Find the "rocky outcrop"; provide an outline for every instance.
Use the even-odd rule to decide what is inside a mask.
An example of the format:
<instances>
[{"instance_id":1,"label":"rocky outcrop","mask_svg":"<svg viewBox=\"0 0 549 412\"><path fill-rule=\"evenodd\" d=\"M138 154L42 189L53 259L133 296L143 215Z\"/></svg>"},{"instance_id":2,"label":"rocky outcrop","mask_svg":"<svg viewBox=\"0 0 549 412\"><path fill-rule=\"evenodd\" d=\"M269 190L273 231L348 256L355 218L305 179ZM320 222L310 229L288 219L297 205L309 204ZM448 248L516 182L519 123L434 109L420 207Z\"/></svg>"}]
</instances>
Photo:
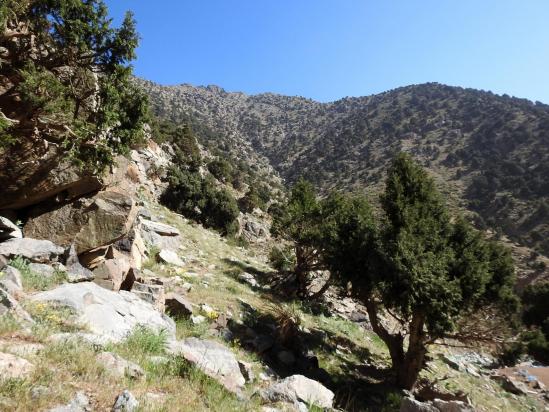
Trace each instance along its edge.
<instances>
[{"instance_id":1,"label":"rocky outcrop","mask_svg":"<svg viewBox=\"0 0 549 412\"><path fill-rule=\"evenodd\" d=\"M165 306L166 310L172 317L177 318L189 318L193 313L193 308L191 303L184 297L174 293L168 293L165 298Z\"/></svg>"},{"instance_id":2,"label":"rocky outcrop","mask_svg":"<svg viewBox=\"0 0 549 412\"><path fill-rule=\"evenodd\" d=\"M166 331L169 340L175 337L175 323L168 317L160 313L150 304L142 300L132 293L125 291L115 292L107 290L92 282L72 284L65 284L49 291L38 293L31 298L35 301L56 303L72 308L76 313L76 321L86 326L92 334L99 335L108 341L117 342L121 341L138 326L145 326L157 332Z\"/></svg>"},{"instance_id":3,"label":"rocky outcrop","mask_svg":"<svg viewBox=\"0 0 549 412\"><path fill-rule=\"evenodd\" d=\"M44 263L58 261L60 257L64 254L64 249L48 240L40 240L28 238L15 239L10 239L4 242L0 243L0 255L1 255L7 258L12 258L17 256L21 256L33 262Z\"/></svg>"},{"instance_id":4,"label":"rocky outcrop","mask_svg":"<svg viewBox=\"0 0 549 412\"><path fill-rule=\"evenodd\" d=\"M239 364L233 353L224 346L216 342L208 340L203 340L196 338L188 338L182 341L172 342L169 346L169 350L172 354L182 356L200 369L209 376L217 380L229 391L236 392L245 384L245 379L241 372Z\"/></svg>"},{"instance_id":5,"label":"rocky outcrop","mask_svg":"<svg viewBox=\"0 0 549 412\"><path fill-rule=\"evenodd\" d=\"M181 243L181 238L179 230L166 224L151 221L147 219L140 219L141 223L140 228L140 233L144 242L156 248L172 251L177 251Z\"/></svg>"},{"instance_id":6,"label":"rocky outcrop","mask_svg":"<svg viewBox=\"0 0 549 412\"><path fill-rule=\"evenodd\" d=\"M123 290L131 290L133 284L135 279L131 266L128 260L123 258L116 258L103 261L94 271L94 281L101 286L108 289L116 291Z\"/></svg>"},{"instance_id":7,"label":"rocky outcrop","mask_svg":"<svg viewBox=\"0 0 549 412\"><path fill-rule=\"evenodd\" d=\"M184 263L182 259L177 255L177 253L171 250L161 249L157 256L158 261L169 264L174 266L183 267Z\"/></svg>"},{"instance_id":8,"label":"rocky outcrop","mask_svg":"<svg viewBox=\"0 0 549 412\"><path fill-rule=\"evenodd\" d=\"M2 196L0 200L0 210L16 210L50 200L54 203L70 201L84 195L100 190L103 186L101 179L80 169L69 162L60 161L54 146L50 146L46 149L40 149L35 146L11 151L10 156L0 157L0 187L2 187Z\"/></svg>"},{"instance_id":9,"label":"rocky outcrop","mask_svg":"<svg viewBox=\"0 0 549 412\"><path fill-rule=\"evenodd\" d=\"M94 279L94 275L93 272L81 265L78 258L74 244L72 244L69 251L65 266L67 275L67 280L72 283L75 283L85 281L90 281Z\"/></svg>"},{"instance_id":10,"label":"rocky outcrop","mask_svg":"<svg viewBox=\"0 0 549 412\"><path fill-rule=\"evenodd\" d=\"M67 248L74 243L77 254L92 250L102 246L111 244L127 235L133 225L137 210L131 197L123 194L105 190L90 198L84 198L52 211L30 219L24 227L25 236L40 239L48 239Z\"/></svg>"},{"instance_id":11,"label":"rocky outcrop","mask_svg":"<svg viewBox=\"0 0 549 412\"><path fill-rule=\"evenodd\" d=\"M165 309L165 290L163 285L157 285L138 282L134 282L132 286L131 291L142 299L151 304L158 310L163 313Z\"/></svg>"}]
</instances>

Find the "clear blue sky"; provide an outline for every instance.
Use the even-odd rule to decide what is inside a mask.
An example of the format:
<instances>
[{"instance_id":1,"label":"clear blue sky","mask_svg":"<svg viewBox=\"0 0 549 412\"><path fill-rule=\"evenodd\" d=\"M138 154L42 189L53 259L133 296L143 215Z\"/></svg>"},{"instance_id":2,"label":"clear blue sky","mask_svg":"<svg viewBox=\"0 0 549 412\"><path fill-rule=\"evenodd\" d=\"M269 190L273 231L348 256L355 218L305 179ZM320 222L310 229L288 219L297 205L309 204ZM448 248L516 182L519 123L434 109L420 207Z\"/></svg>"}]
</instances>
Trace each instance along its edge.
<instances>
[{"instance_id":1,"label":"clear blue sky","mask_svg":"<svg viewBox=\"0 0 549 412\"><path fill-rule=\"evenodd\" d=\"M328 102L346 96L367 95L406 85L433 81L503 93L549 103L549 0L153 0L107 0L112 15L118 22L126 9L132 9L135 13L142 40L135 66L136 75L164 84L190 83L196 85L216 84L230 91L242 91L253 94L267 91L308 97Z\"/></svg>"}]
</instances>

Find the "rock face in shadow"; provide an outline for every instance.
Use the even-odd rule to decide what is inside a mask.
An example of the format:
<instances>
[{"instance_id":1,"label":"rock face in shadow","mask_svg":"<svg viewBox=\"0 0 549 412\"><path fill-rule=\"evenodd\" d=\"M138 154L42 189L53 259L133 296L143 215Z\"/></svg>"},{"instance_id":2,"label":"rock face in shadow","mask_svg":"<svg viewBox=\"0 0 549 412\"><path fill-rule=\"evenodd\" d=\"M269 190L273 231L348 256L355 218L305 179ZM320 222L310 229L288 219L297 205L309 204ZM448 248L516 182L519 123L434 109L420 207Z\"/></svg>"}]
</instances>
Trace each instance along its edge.
<instances>
[{"instance_id":1,"label":"rock face in shadow","mask_svg":"<svg viewBox=\"0 0 549 412\"><path fill-rule=\"evenodd\" d=\"M2 196L0 200L0 209L16 210L51 199L58 195L62 197L65 202L78 197L101 189L103 185L100 178L84 171L67 161L62 161L57 147L44 141L26 141L19 147L14 147L7 153L0 157L0 187L2 187Z\"/></svg>"},{"instance_id":2,"label":"rock face in shadow","mask_svg":"<svg viewBox=\"0 0 549 412\"><path fill-rule=\"evenodd\" d=\"M114 242L128 234L133 225L137 212L133 199L125 194L109 191L99 193L93 197L79 200L33 218L29 219L24 228L25 236L40 239L49 239L62 246L67 247L74 243L77 255L85 252Z\"/></svg>"}]
</instances>

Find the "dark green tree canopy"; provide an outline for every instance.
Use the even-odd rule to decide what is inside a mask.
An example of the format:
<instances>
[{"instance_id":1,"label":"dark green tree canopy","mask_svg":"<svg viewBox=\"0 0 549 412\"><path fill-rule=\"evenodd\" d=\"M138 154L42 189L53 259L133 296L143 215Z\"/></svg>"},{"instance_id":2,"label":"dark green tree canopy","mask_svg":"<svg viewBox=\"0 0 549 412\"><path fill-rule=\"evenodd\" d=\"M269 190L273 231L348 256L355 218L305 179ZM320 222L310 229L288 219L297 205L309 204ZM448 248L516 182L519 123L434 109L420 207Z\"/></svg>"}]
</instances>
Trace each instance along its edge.
<instances>
[{"instance_id":1,"label":"dark green tree canopy","mask_svg":"<svg viewBox=\"0 0 549 412\"><path fill-rule=\"evenodd\" d=\"M325 202L325 233L323 252L330 271L344 283L351 282L353 292L367 307L373 329L388 346L399 385L409 389L413 387L422 368L428 345L448 336L462 339L479 337L460 331L460 321L484 310L495 309L511 312L517 309L517 298L513 295L514 270L510 252L494 242L486 239L461 218L451 219L445 203L428 174L406 154L397 156L388 172L385 191L381 198L382 216L374 219L366 201L362 199L334 195ZM388 312L401 326L401 332L392 333L379 321L382 310Z\"/></svg>"},{"instance_id":2,"label":"dark green tree canopy","mask_svg":"<svg viewBox=\"0 0 549 412\"><path fill-rule=\"evenodd\" d=\"M129 147L143 139L143 123L147 120L148 106L144 93L132 85L130 61L134 59L138 38L132 13L128 13L119 28L113 28L103 0L6 0L0 8L0 45L8 50L7 56L0 66L0 76L11 79L15 86L0 97L0 118L9 119L9 125L0 128L3 148L16 141L29 141L31 136L59 144L62 156L67 156L96 171L111 163L115 155L127 152ZM39 132L31 134L30 129Z\"/></svg>"}]
</instances>

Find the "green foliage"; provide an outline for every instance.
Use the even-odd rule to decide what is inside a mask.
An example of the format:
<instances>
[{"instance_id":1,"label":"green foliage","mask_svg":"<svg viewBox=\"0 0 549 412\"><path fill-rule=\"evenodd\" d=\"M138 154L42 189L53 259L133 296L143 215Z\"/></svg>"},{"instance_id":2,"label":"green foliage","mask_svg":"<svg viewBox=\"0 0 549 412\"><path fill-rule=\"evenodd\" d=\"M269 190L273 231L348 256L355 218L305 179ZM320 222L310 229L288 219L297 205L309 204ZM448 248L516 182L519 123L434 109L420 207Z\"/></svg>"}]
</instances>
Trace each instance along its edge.
<instances>
[{"instance_id":1,"label":"green foliage","mask_svg":"<svg viewBox=\"0 0 549 412\"><path fill-rule=\"evenodd\" d=\"M505 308L509 312L517 309L517 298L513 295L514 271L509 251L494 243L486 240L461 218L452 223L443 199L428 174L407 155L402 154L397 156L388 172L385 191L381 198L384 215L376 225L366 200L358 198L348 200L340 195L334 195L326 201L331 211L323 232L326 234L324 251L329 268L343 283L352 282L352 291L368 308L370 316L376 317L380 306L396 317L409 332L409 343L406 356L402 338L389 332L376 319L372 319L374 330L388 346L399 383L404 387L412 387L420 371L427 344L456 330L458 320L472 313L491 307Z\"/></svg>"},{"instance_id":2,"label":"green foliage","mask_svg":"<svg viewBox=\"0 0 549 412\"><path fill-rule=\"evenodd\" d=\"M30 61L24 68L19 71L22 81L18 84L16 89L19 93L22 102L26 110L33 110L39 117L46 118L52 122L61 123L70 121L74 110L74 102L70 100L69 95L68 87L63 85L61 81L51 72L43 68L37 66Z\"/></svg>"},{"instance_id":3,"label":"green foliage","mask_svg":"<svg viewBox=\"0 0 549 412\"><path fill-rule=\"evenodd\" d=\"M524 291L522 298L523 304L524 305L523 318L524 323L528 326L536 326L541 327L544 333L549 337L549 282L543 282L528 286Z\"/></svg>"},{"instance_id":4,"label":"green foliage","mask_svg":"<svg viewBox=\"0 0 549 412\"><path fill-rule=\"evenodd\" d=\"M208 169L213 176L217 179L222 182L226 182L230 180L233 170L231 164L227 160L220 158L213 160L208 164Z\"/></svg>"},{"instance_id":5,"label":"green foliage","mask_svg":"<svg viewBox=\"0 0 549 412\"><path fill-rule=\"evenodd\" d=\"M19 270L21 274L24 290L39 291L47 290L66 281L66 273L58 270L54 271L52 276L46 276L35 272L31 270L28 260L20 256L17 256L10 261L10 265Z\"/></svg>"},{"instance_id":6,"label":"green foliage","mask_svg":"<svg viewBox=\"0 0 549 412\"><path fill-rule=\"evenodd\" d=\"M232 235L237 231L238 227L237 219L239 212L236 201L232 195L224 189L215 187L215 183L210 179L203 178L196 172L185 170L180 168L172 167L169 171L168 175L169 183L168 189L163 193L161 200L166 206L179 213L189 218L200 222L207 227L211 227L216 229L227 235Z\"/></svg>"},{"instance_id":7,"label":"green foliage","mask_svg":"<svg viewBox=\"0 0 549 412\"><path fill-rule=\"evenodd\" d=\"M261 198L259 190L253 184L249 189L243 197L238 200L239 207L242 212L247 213L251 213L255 208L259 208L264 210L266 206L266 202Z\"/></svg>"},{"instance_id":8,"label":"green foliage","mask_svg":"<svg viewBox=\"0 0 549 412\"><path fill-rule=\"evenodd\" d=\"M161 355L165 353L167 338L167 334L165 331L157 332L145 326L141 325L136 327L123 343L119 344L115 349L124 353L130 354L134 357L140 357L137 355Z\"/></svg>"},{"instance_id":9,"label":"green foliage","mask_svg":"<svg viewBox=\"0 0 549 412\"><path fill-rule=\"evenodd\" d=\"M549 362L549 307L548 303L549 297L549 281L530 285L525 289L522 296L523 308L522 319L525 325L532 329L523 333L521 336L522 351L532 356L536 359L542 362Z\"/></svg>"},{"instance_id":10,"label":"green foliage","mask_svg":"<svg viewBox=\"0 0 549 412\"><path fill-rule=\"evenodd\" d=\"M373 289L372 279L362 274L355 265L359 265L364 270L374 267L376 255L374 254L377 237L377 229L375 225L372 209L365 197L356 195L344 195L333 191L326 199L321 202L323 221L320 245L322 252L322 258L329 268L333 276L344 283L351 281L358 294L360 290L368 291Z\"/></svg>"},{"instance_id":11,"label":"green foliage","mask_svg":"<svg viewBox=\"0 0 549 412\"><path fill-rule=\"evenodd\" d=\"M0 116L0 149L8 148L16 143L17 139L10 134L11 125L9 122Z\"/></svg>"},{"instance_id":12,"label":"green foliage","mask_svg":"<svg viewBox=\"0 0 549 412\"><path fill-rule=\"evenodd\" d=\"M186 125L180 127L168 122L160 122L154 126L154 132L161 140L173 142L175 152L172 166L168 171L168 187L161 197L161 202L171 209L205 225L220 231L224 234L229 235L236 233L238 226L237 218L239 214L237 202L231 194L225 189L216 187L216 183L212 178L204 177L200 174L199 169L202 163L200 152L196 139L190 127Z\"/></svg>"},{"instance_id":13,"label":"green foliage","mask_svg":"<svg viewBox=\"0 0 549 412\"><path fill-rule=\"evenodd\" d=\"M11 111L15 109L26 116L18 125L12 125L12 134L17 136L32 126L44 136L61 142L65 155L84 167L97 171L112 163L115 155L127 153L131 145L139 142L143 137L143 126L148 116L148 105L145 94L132 84L130 61L135 58L135 52L138 42L133 16L129 12L119 28L112 28L105 3L101 0L91 0L83 2L68 0L34 0L19 2L16 6L13 1L8 1L8 11L4 3L0 8L0 23L10 27L23 22L35 38L34 42L22 42L20 48L15 48L11 42L3 42L10 50L9 61L0 67L1 74L18 79L11 97L4 102ZM38 57L32 47L47 51Z\"/></svg>"},{"instance_id":14,"label":"green foliage","mask_svg":"<svg viewBox=\"0 0 549 412\"><path fill-rule=\"evenodd\" d=\"M317 199L314 187L306 180L300 179L294 186L286 203L274 211L271 232L274 235L290 241L294 249L295 263L293 271L296 275L298 294L305 297L309 281L309 274L313 271L324 267L317 250L322 234L322 216L320 203Z\"/></svg>"},{"instance_id":15,"label":"green foliage","mask_svg":"<svg viewBox=\"0 0 549 412\"><path fill-rule=\"evenodd\" d=\"M269 262L272 267L280 272L288 272L294 269L296 263L295 260L294 248L290 246L282 247L276 245L271 248L269 255Z\"/></svg>"}]
</instances>

